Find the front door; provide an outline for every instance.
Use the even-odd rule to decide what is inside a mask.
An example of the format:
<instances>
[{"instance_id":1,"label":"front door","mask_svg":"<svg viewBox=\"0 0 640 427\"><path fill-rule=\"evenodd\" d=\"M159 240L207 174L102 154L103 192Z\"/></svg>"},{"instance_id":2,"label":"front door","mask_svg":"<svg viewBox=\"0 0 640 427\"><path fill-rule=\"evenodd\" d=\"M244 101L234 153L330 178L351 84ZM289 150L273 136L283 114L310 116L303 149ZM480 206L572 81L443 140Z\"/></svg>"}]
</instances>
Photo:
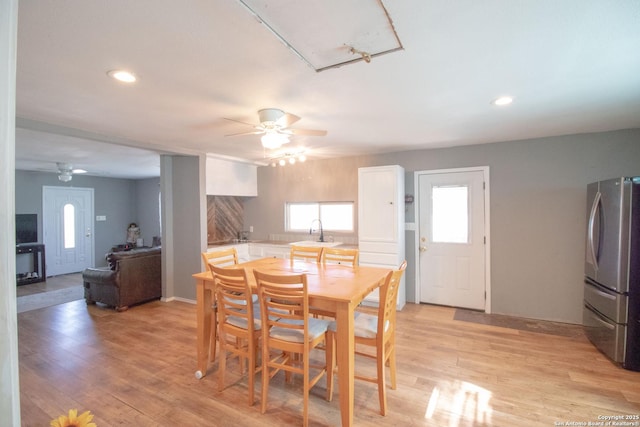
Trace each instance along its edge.
<instances>
[{"instance_id":1,"label":"front door","mask_svg":"<svg viewBox=\"0 0 640 427\"><path fill-rule=\"evenodd\" d=\"M485 169L465 170L458 171L439 171L418 173L419 215L418 253L419 259L419 302L482 310L486 310L485 299L486 292L485 283L485 202L484 179Z\"/></svg>"},{"instance_id":2,"label":"front door","mask_svg":"<svg viewBox=\"0 0 640 427\"><path fill-rule=\"evenodd\" d=\"M43 186L43 243L45 244L47 275L52 276L83 271L85 268L93 266L93 248L94 244L93 231L93 224L94 196L93 189L88 188L55 187Z\"/></svg>"}]
</instances>

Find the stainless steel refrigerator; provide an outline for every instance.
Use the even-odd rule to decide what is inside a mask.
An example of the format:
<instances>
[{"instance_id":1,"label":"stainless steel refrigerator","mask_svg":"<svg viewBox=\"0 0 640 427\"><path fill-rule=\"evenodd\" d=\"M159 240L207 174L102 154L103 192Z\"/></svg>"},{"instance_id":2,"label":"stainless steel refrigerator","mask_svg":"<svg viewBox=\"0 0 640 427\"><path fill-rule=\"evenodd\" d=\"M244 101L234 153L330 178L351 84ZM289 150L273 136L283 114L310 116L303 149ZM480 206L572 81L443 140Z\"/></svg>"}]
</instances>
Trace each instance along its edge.
<instances>
[{"instance_id":1,"label":"stainless steel refrigerator","mask_svg":"<svg viewBox=\"0 0 640 427\"><path fill-rule=\"evenodd\" d=\"M587 230L585 268L583 322L586 334L594 345L614 361L620 363L624 368L640 372L640 177L623 177L589 184L587 188Z\"/></svg>"}]
</instances>

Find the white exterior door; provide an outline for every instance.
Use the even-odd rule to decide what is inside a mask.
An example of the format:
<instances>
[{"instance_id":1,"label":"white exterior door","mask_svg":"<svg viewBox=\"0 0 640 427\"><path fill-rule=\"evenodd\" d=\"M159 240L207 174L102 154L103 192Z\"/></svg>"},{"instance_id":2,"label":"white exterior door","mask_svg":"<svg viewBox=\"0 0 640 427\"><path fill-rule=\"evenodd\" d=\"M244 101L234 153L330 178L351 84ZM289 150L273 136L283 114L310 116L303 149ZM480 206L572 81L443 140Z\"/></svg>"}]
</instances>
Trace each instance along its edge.
<instances>
[{"instance_id":1,"label":"white exterior door","mask_svg":"<svg viewBox=\"0 0 640 427\"><path fill-rule=\"evenodd\" d=\"M45 245L47 273L50 276L79 272L93 265L93 249L94 245L93 228L94 193L92 188L51 187L45 186L43 190L43 241Z\"/></svg>"},{"instance_id":2,"label":"white exterior door","mask_svg":"<svg viewBox=\"0 0 640 427\"><path fill-rule=\"evenodd\" d=\"M465 170L461 171L426 172L418 174L419 214L418 254L419 258L419 298L421 302L482 310L486 310L486 283L485 207L484 170Z\"/></svg>"}]
</instances>

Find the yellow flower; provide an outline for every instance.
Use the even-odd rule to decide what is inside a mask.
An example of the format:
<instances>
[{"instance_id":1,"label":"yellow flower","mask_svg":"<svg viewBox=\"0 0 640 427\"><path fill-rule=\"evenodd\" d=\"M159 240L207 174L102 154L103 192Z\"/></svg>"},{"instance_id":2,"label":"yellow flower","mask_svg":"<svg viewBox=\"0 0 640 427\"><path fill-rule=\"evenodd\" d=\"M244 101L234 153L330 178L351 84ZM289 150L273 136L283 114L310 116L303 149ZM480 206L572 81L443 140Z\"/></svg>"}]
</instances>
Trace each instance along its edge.
<instances>
[{"instance_id":1,"label":"yellow flower","mask_svg":"<svg viewBox=\"0 0 640 427\"><path fill-rule=\"evenodd\" d=\"M97 427L95 423L89 422L93 420L93 415L88 411L84 412L79 417L77 414L77 409L70 409L68 415L69 416L62 415L55 419L50 422L50 427Z\"/></svg>"}]
</instances>

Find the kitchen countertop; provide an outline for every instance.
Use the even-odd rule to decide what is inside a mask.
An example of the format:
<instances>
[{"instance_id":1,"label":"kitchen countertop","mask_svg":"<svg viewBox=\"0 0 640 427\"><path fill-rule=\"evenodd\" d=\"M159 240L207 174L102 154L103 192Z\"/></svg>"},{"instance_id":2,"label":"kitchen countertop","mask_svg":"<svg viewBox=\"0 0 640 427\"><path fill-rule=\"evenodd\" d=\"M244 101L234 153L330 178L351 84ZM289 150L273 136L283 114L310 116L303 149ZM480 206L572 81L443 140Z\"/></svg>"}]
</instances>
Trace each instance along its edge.
<instances>
[{"instance_id":1,"label":"kitchen countertop","mask_svg":"<svg viewBox=\"0 0 640 427\"><path fill-rule=\"evenodd\" d=\"M242 240L233 239L229 240L208 242L208 248L223 246L239 244L245 244L252 243L273 245L288 246L294 242L290 242L279 240ZM358 248L358 244L346 244L344 243L333 247L342 248Z\"/></svg>"},{"instance_id":2,"label":"kitchen countertop","mask_svg":"<svg viewBox=\"0 0 640 427\"><path fill-rule=\"evenodd\" d=\"M229 240L223 240L209 241L208 244L209 247L223 246L235 244L239 244L253 242L258 242L254 240L245 240L231 239Z\"/></svg>"}]
</instances>

